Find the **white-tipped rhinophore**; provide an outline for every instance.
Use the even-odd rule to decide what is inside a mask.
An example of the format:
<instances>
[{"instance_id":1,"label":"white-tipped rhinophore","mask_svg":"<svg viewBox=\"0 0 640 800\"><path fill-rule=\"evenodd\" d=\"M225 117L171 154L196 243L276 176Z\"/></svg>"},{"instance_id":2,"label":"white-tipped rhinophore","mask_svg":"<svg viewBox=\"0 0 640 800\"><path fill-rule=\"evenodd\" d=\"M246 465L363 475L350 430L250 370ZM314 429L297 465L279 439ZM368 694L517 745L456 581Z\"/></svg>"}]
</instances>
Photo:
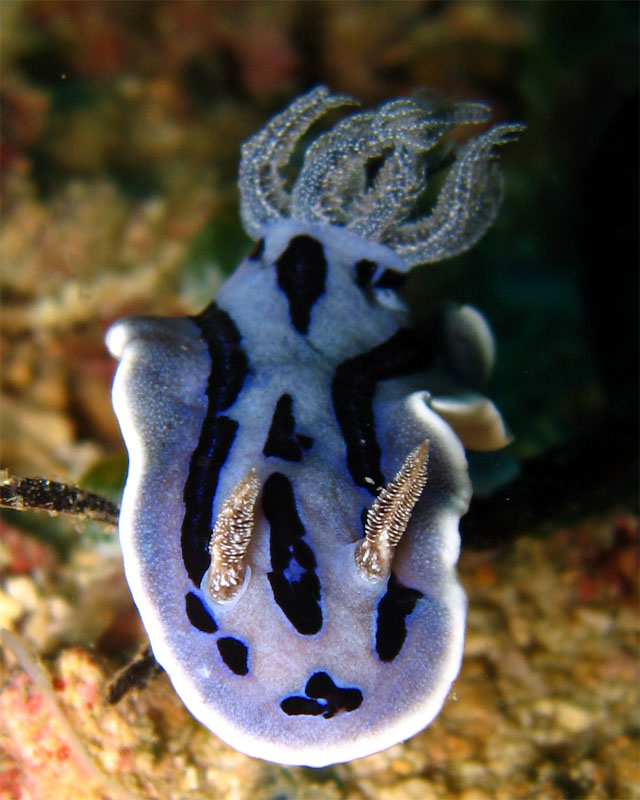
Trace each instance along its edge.
<instances>
[{"instance_id":1,"label":"white-tipped rhinophore","mask_svg":"<svg viewBox=\"0 0 640 800\"><path fill-rule=\"evenodd\" d=\"M427 480L427 465L429 444L426 440L409 454L393 479L380 493L367 513L364 538L356 547L355 560L358 573L364 581L378 583L388 580L395 549L407 527L412 512L421 495Z\"/></svg>"}]
</instances>

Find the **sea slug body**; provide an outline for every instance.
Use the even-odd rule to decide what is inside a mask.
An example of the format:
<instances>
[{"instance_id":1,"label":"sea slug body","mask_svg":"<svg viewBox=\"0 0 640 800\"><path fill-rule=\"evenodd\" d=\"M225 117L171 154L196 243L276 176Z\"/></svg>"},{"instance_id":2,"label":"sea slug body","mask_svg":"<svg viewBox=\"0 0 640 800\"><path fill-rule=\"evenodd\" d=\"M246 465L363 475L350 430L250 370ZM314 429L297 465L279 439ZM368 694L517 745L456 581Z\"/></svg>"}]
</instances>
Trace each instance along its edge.
<instances>
[{"instance_id":1,"label":"sea slug body","mask_svg":"<svg viewBox=\"0 0 640 800\"><path fill-rule=\"evenodd\" d=\"M411 267L456 255L477 242L496 216L503 188L495 150L518 135L520 124L497 124L453 151L442 146L452 128L486 122L489 110L479 103L446 103L424 94L348 115L307 147L298 176L289 187L281 174L307 129L327 110L355 103L318 86L292 103L243 146L239 180L243 226L258 243L206 309L190 319L132 318L115 323L106 336L110 352L119 359L112 398L130 458L121 511L120 532L126 575L156 657L190 711L219 737L246 754L280 763L322 766L375 753L422 730L438 713L460 668L467 603L454 571L459 549L458 523L471 498L464 448L491 449L505 445L509 438L498 410L481 392L493 362L493 339L484 318L469 305L432 311L420 324L412 324L397 290ZM449 168L431 213L419 218L415 210L429 174Z\"/></svg>"}]
</instances>

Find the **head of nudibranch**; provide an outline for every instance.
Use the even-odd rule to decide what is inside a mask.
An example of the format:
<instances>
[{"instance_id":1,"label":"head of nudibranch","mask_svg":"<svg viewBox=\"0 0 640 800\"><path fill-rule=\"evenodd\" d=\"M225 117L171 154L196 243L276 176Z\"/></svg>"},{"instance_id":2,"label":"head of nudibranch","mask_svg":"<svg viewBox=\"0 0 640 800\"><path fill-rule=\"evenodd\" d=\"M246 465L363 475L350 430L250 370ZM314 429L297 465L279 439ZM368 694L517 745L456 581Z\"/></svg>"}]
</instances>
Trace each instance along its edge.
<instances>
[{"instance_id":1,"label":"head of nudibranch","mask_svg":"<svg viewBox=\"0 0 640 800\"><path fill-rule=\"evenodd\" d=\"M458 672L462 656L466 603L454 569L459 549L458 523L471 496L464 449L494 449L509 441L499 411L481 392L493 364L493 336L480 313L467 306L436 311L415 327L397 291L402 275L416 265L451 257L474 245L495 218L503 189L495 150L520 132L521 124L499 124L442 156L442 143L452 128L486 122L489 109L479 103L444 103L422 94L349 115L307 147L298 177L289 186L282 174L306 130L328 110L355 103L320 86L296 100L243 146L239 180L243 226L259 243L202 314L186 319L134 318L116 323L107 334L108 349L120 360L112 396L131 461L119 519L125 571L155 655L191 712L221 738L247 754L282 763L321 766L377 752L422 730L438 713ZM421 217L414 211L433 169L450 166L431 212Z\"/></svg>"}]
</instances>

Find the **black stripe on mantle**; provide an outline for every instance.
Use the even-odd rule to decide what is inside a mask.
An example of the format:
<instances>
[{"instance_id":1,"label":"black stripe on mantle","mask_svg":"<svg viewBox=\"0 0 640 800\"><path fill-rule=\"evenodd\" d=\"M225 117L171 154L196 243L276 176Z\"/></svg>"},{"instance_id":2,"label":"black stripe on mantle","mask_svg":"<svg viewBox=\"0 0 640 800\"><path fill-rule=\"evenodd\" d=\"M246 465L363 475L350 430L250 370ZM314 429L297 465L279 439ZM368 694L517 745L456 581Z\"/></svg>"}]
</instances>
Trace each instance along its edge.
<instances>
[{"instance_id":1,"label":"black stripe on mantle","mask_svg":"<svg viewBox=\"0 0 640 800\"><path fill-rule=\"evenodd\" d=\"M198 587L210 563L209 544L211 534L212 510L220 472L228 456L238 428L238 421L220 413L234 404L249 371L248 359L241 345L241 335L229 314L212 303L201 314L192 318L207 346L211 363L206 392L208 399L208 405L197 445L192 454L184 490L185 513L181 534L182 555L186 570L193 583Z\"/></svg>"},{"instance_id":2,"label":"black stripe on mantle","mask_svg":"<svg viewBox=\"0 0 640 800\"><path fill-rule=\"evenodd\" d=\"M296 433L296 423L293 411L293 399L290 394L286 393L280 396L276 404L267 438L263 450L264 457L277 457L290 462L298 462L302 460L303 450L309 450L313 445L314 441L312 437L302 434Z\"/></svg>"},{"instance_id":3,"label":"black stripe on mantle","mask_svg":"<svg viewBox=\"0 0 640 800\"><path fill-rule=\"evenodd\" d=\"M373 405L373 398L378 382L412 374L428 369L433 363L437 354L440 340L436 324L429 324L427 329L418 331L411 328L401 328L388 339L375 347L340 363L334 373L331 388L334 410L346 447L347 466L354 482L375 496L386 483L381 467L381 449L376 435Z\"/></svg>"},{"instance_id":4,"label":"black stripe on mantle","mask_svg":"<svg viewBox=\"0 0 640 800\"><path fill-rule=\"evenodd\" d=\"M282 473L275 472L268 477L263 487L262 504L265 516L270 526L270 558L272 570L267 575L275 601L298 633L305 635L313 635L321 629L323 620L321 601L321 585L316 569L317 563L313 550L305 539L306 531L297 510L293 486L290 479Z\"/></svg>"},{"instance_id":5,"label":"black stripe on mantle","mask_svg":"<svg viewBox=\"0 0 640 800\"><path fill-rule=\"evenodd\" d=\"M310 236L304 234L293 237L284 251L275 262L278 286L287 297L291 322L300 334L306 335L309 329L312 307L325 290L327 264L322 244Z\"/></svg>"}]
</instances>

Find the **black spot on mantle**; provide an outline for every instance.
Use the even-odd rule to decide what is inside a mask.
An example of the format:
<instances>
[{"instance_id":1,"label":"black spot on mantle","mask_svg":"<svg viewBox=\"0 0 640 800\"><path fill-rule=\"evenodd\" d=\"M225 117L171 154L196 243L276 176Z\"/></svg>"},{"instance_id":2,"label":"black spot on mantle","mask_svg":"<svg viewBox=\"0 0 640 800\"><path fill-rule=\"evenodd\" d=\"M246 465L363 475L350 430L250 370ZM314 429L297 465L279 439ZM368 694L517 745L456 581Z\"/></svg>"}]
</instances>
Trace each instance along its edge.
<instances>
[{"instance_id":1,"label":"black spot on mantle","mask_svg":"<svg viewBox=\"0 0 640 800\"><path fill-rule=\"evenodd\" d=\"M270 555L272 571L267 574L275 600L291 623L300 634L313 635L321 629L323 619L320 598L321 592L319 579L316 573L316 560L310 545L304 541L305 530L297 511L292 484L283 473L271 473L264 484L262 500L263 509L270 526Z\"/></svg>"},{"instance_id":2,"label":"black spot on mantle","mask_svg":"<svg viewBox=\"0 0 640 800\"><path fill-rule=\"evenodd\" d=\"M289 715L307 715L322 716L328 719L341 712L351 712L359 708L363 700L363 695L360 689L354 687L346 688L338 687L326 672L317 672L312 675L305 687L306 696L291 696L284 699L280 704L282 711Z\"/></svg>"},{"instance_id":3,"label":"black spot on mantle","mask_svg":"<svg viewBox=\"0 0 640 800\"><path fill-rule=\"evenodd\" d=\"M299 333L308 334L312 307L325 290L327 264L322 245L315 239L307 235L300 235L292 238L287 247L275 262L277 275L278 285L288 299L291 322Z\"/></svg>"},{"instance_id":4,"label":"black spot on mantle","mask_svg":"<svg viewBox=\"0 0 640 800\"><path fill-rule=\"evenodd\" d=\"M199 329L208 349L211 364L206 392L208 399L207 411L202 425L198 442L191 458L184 490L185 512L181 534L182 557L188 574L195 585L199 586L203 576L210 564L210 555L208 549L211 533L212 509L220 471L227 458L238 428L238 421L219 413L232 406L239 393L249 370L247 358L241 346L241 336L231 317L213 303L199 315L192 318Z\"/></svg>"},{"instance_id":5,"label":"black spot on mantle","mask_svg":"<svg viewBox=\"0 0 640 800\"><path fill-rule=\"evenodd\" d=\"M212 614L205 606L201 598L193 592L190 592L185 595L185 607L187 616L192 625L202 632L209 633L214 633L218 630L218 626Z\"/></svg>"},{"instance_id":6,"label":"black spot on mantle","mask_svg":"<svg viewBox=\"0 0 640 800\"><path fill-rule=\"evenodd\" d=\"M370 286L372 278L377 268L377 263L367 259L362 259L355 263L356 283L360 288L364 289Z\"/></svg>"},{"instance_id":7,"label":"black spot on mantle","mask_svg":"<svg viewBox=\"0 0 640 800\"><path fill-rule=\"evenodd\" d=\"M392 571L387 586L387 591L380 601L378 608L376 631L376 651L381 661L386 662L393 661L401 651L407 634L406 618L414 611L416 603L424 596L420 591L406 586L397 579Z\"/></svg>"},{"instance_id":8,"label":"black spot on mantle","mask_svg":"<svg viewBox=\"0 0 640 800\"><path fill-rule=\"evenodd\" d=\"M406 274L390 269L386 269L374 284L375 288L387 288L395 290L401 289L406 284Z\"/></svg>"},{"instance_id":9,"label":"black spot on mantle","mask_svg":"<svg viewBox=\"0 0 640 800\"><path fill-rule=\"evenodd\" d=\"M388 288L397 290L403 287L406 282L406 275L396 270L390 269L385 269L378 279L374 283L372 280L378 268L378 263L367 259L360 259L355 265L356 284L368 294L367 290L373 286L375 288Z\"/></svg>"},{"instance_id":10,"label":"black spot on mantle","mask_svg":"<svg viewBox=\"0 0 640 800\"><path fill-rule=\"evenodd\" d=\"M248 674L248 647L241 641L233 637L221 637L216 643L219 652L225 664L234 674L242 676Z\"/></svg>"},{"instance_id":11,"label":"black spot on mantle","mask_svg":"<svg viewBox=\"0 0 640 800\"><path fill-rule=\"evenodd\" d=\"M313 444L313 438L302 434L295 434L295 419L293 413L293 401L290 394L285 393L278 399L271 423L267 439L263 449L263 454L267 457L273 456L292 462L298 462L302 459L303 449L308 450Z\"/></svg>"}]
</instances>

